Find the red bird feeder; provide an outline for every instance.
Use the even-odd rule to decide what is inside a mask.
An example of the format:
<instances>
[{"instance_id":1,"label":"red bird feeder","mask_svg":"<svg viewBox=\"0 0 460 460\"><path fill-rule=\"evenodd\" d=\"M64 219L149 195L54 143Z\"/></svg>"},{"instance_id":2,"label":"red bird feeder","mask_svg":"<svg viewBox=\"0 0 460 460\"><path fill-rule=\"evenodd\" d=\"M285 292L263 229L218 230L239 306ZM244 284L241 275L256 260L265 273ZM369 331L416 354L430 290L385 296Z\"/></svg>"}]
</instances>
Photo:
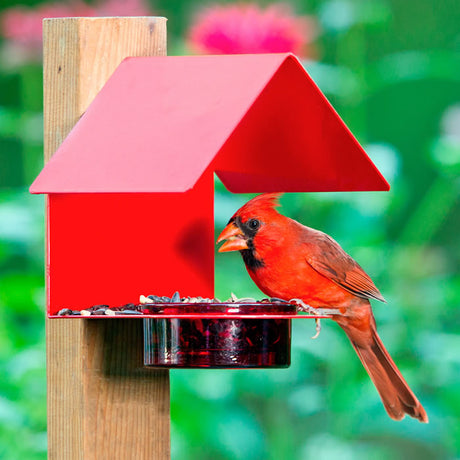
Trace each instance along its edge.
<instances>
[{"instance_id":1,"label":"red bird feeder","mask_svg":"<svg viewBox=\"0 0 460 460\"><path fill-rule=\"evenodd\" d=\"M123 61L31 186L31 193L48 193L48 316L54 318L61 309L84 310L96 304L121 305L138 302L140 292L171 293L178 289L182 295L214 298L214 229L213 209L215 172L231 192L296 192L386 190L390 187L295 56L288 54L129 58ZM228 318L229 311L209 311L209 304L190 318L190 310L178 309L166 317L164 311L147 314L142 318L152 318L145 328L155 348L146 358L152 365L237 367L284 366L289 365L290 318L294 312L274 304L266 304L263 316L244 317L255 312L244 305L233 319ZM199 337L219 336L219 328L223 329L223 342L208 341L208 348L180 339L180 335L197 327L203 334ZM256 344L247 363L239 358L250 355L240 345L264 334L281 343L284 350L270 349L271 344ZM238 327L241 334L232 342L242 354L232 354L232 344L226 349L225 341ZM266 332L275 320L282 322L279 336ZM267 362L259 359L266 345L274 354ZM252 336L245 328L250 321L256 321ZM187 359L177 360L181 352ZM276 319L266 319L271 314L277 315Z\"/></svg>"}]
</instances>

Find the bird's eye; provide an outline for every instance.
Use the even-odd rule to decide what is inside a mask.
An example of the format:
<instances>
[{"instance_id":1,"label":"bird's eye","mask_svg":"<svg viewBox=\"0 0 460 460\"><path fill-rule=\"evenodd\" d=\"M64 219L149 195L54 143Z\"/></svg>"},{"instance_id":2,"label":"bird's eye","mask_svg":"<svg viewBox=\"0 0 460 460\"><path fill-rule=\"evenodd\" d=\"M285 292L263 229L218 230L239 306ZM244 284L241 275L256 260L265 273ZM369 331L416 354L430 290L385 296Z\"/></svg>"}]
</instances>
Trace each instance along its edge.
<instances>
[{"instance_id":1,"label":"bird's eye","mask_svg":"<svg viewBox=\"0 0 460 460\"><path fill-rule=\"evenodd\" d=\"M253 230L257 230L255 229L259 228L260 224L259 220L255 219L251 219L248 222L248 226Z\"/></svg>"}]
</instances>

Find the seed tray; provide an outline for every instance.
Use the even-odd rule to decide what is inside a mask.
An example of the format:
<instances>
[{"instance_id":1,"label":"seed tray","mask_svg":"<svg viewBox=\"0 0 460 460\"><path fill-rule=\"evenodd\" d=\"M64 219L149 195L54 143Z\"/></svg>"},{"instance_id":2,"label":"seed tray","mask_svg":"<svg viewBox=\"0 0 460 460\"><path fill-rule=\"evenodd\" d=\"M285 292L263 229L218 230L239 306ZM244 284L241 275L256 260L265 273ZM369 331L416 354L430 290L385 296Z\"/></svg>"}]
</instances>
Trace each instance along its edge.
<instances>
[{"instance_id":1,"label":"seed tray","mask_svg":"<svg viewBox=\"0 0 460 460\"><path fill-rule=\"evenodd\" d=\"M140 296L139 303L131 303L116 307L100 304L81 310L62 308L54 318L144 318L144 365L149 367L166 368L286 368L290 365L291 319L304 318L316 319L318 335L319 331L319 318L330 318L335 311L327 310L302 311L310 308L294 299L290 301L274 298L258 300L251 298L238 298L234 295L224 301L200 297L182 297L176 291L171 297L163 296Z\"/></svg>"},{"instance_id":2,"label":"seed tray","mask_svg":"<svg viewBox=\"0 0 460 460\"><path fill-rule=\"evenodd\" d=\"M166 306L163 304L142 304L131 306L126 309L123 307L90 308L82 311L67 309L61 309L58 314L49 316L52 318L89 318L93 319L100 318L113 318L172 319L176 318L187 319L199 319L208 318L223 319L227 318L232 319L265 319L312 319L331 318L331 310L321 309L317 309L318 314L297 311L295 305L290 305L281 312L278 308L276 314L269 311L274 307L279 307L279 304L267 302L262 305L258 304L246 303L233 304L213 303L187 305L181 304L170 304ZM245 307L245 312L241 312L241 307Z\"/></svg>"},{"instance_id":3,"label":"seed tray","mask_svg":"<svg viewBox=\"0 0 460 460\"><path fill-rule=\"evenodd\" d=\"M141 295L139 304L129 303L121 306L113 307L103 304L95 305L83 310L78 310L70 308L61 308L57 314L49 316L53 318L132 318L172 319L176 318L187 319L219 318L223 319L228 318L236 319L240 318L251 319L265 318L276 319L287 319L308 318L313 319L330 318L332 313L338 313L334 310L326 309L316 309L314 313L301 311L295 302L274 298L269 298L258 300L251 298L238 298L232 294L230 298L224 301L200 297L181 297L176 291L171 297L150 295L146 297Z\"/></svg>"}]
</instances>

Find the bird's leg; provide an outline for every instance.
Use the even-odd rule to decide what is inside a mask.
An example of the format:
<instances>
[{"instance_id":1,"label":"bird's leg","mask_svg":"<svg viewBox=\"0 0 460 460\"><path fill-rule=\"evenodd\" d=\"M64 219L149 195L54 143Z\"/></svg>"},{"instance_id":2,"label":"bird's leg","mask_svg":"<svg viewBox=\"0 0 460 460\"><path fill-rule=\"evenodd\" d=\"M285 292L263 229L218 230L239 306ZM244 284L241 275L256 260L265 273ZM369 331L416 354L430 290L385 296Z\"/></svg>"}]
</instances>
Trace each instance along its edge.
<instances>
[{"instance_id":1,"label":"bird's leg","mask_svg":"<svg viewBox=\"0 0 460 460\"><path fill-rule=\"evenodd\" d=\"M298 311L304 311L309 313L313 315L321 316L326 315L339 315L343 314L338 309L324 308L320 308L316 309L307 304L300 299L296 298L292 298L289 302L295 304L297 307ZM316 328L316 332L312 339L316 339L319 335L321 331L321 325L320 318L315 318Z\"/></svg>"},{"instance_id":2,"label":"bird's leg","mask_svg":"<svg viewBox=\"0 0 460 460\"><path fill-rule=\"evenodd\" d=\"M298 307L298 311L304 311L309 313L313 315L321 316L340 315L345 314L339 310L341 309L329 308L330 307L324 308L314 308L309 305L304 303L301 299L293 298L288 302L294 304Z\"/></svg>"},{"instance_id":3,"label":"bird's leg","mask_svg":"<svg viewBox=\"0 0 460 460\"><path fill-rule=\"evenodd\" d=\"M306 304L300 299L295 298L290 300L290 303L295 303L293 304L297 305L298 310L305 311L314 315L320 315L321 313L320 311ZM316 330L316 331L315 335L310 338L315 339L319 337L321 330L321 325L320 318L315 318Z\"/></svg>"},{"instance_id":4,"label":"bird's leg","mask_svg":"<svg viewBox=\"0 0 460 460\"><path fill-rule=\"evenodd\" d=\"M307 312L314 315L321 315L321 314L318 310L303 302L302 300L297 298L289 299L289 303L295 304L296 305L298 310Z\"/></svg>"}]
</instances>

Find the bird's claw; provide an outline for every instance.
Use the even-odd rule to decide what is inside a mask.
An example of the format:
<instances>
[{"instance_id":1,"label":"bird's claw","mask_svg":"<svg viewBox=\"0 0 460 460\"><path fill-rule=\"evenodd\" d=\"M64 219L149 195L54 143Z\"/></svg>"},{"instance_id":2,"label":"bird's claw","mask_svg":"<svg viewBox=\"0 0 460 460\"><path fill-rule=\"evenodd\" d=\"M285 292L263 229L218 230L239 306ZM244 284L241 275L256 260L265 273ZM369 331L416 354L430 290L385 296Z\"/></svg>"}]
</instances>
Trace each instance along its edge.
<instances>
[{"instance_id":1,"label":"bird's claw","mask_svg":"<svg viewBox=\"0 0 460 460\"><path fill-rule=\"evenodd\" d=\"M311 314L315 315L319 315L320 313L319 311L312 307L306 304L300 299L295 298L290 300L290 303L297 305L298 310L305 311ZM315 339L319 337L321 330L321 325L320 318L316 318L315 317L316 331L315 335L311 337L311 339Z\"/></svg>"},{"instance_id":2,"label":"bird's claw","mask_svg":"<svg viewBox=\"0 0 460 460\"><path fill-rule=\"evenodd\" d=\"M300 299L296 298L294 298L289 301L289 303L295 304L298 308L298 310L304 311L314 315L319 315L320 313L314 308L310 306L305 303Z\"/></svg>"},{"instance_id":3,"label":"bird's claw","mask_svg":"<svg viewBox=\"0 0 460 460\"><path fill-rule=\"evenodd\" d=\"M321 325L320 318L315 318L315 320L316 328L315 326L316 331L315 335L311 337L311 339L315 339L319 337L321 330Z\"/></svg>"}]
</instances>

